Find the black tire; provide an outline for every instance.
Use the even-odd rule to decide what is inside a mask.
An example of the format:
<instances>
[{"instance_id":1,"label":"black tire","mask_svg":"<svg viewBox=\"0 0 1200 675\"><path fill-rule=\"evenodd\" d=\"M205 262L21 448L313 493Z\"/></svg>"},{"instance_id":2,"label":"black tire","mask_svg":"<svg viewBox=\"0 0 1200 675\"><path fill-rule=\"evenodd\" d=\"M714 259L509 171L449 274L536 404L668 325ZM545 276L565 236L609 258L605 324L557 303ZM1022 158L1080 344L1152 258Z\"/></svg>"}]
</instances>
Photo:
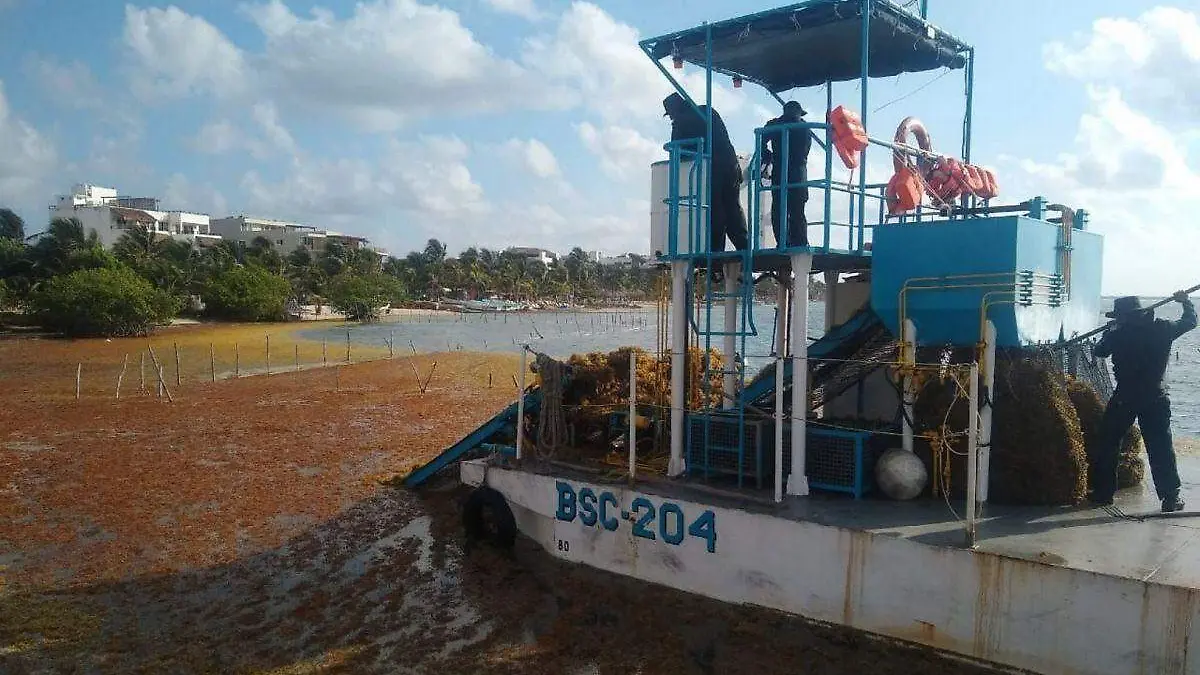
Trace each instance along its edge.
<instances>
[{"instance_id":1,"label":"black tire","mask_svg":"<svg viewBox=\"0 0 1200 675\"><path fill-rule=\"evenodd\" d=\"M501 549L511 549L515 543L517 529L514 516L503 495L494 489L486 486L482 486L475 489L468 497L463 508L463 524L468 544L486 543Z\"/></svg>"}]
</instances>

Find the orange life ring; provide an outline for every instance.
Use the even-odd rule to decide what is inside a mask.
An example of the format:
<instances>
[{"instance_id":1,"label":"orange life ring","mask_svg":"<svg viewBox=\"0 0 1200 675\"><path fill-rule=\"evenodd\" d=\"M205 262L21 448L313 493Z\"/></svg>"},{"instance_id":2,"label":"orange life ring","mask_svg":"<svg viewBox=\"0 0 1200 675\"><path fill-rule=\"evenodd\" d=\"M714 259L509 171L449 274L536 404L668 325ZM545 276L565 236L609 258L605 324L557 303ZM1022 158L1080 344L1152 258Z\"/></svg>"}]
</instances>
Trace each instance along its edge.
<instances>
[{"instance_id":1,"label":"orange life ring","mask_svg":"<svg viewBox=\"0 0 1200 675\"><path fill-rule=\"evenodd\" d=\"M927 152L932 152L932 145L930 135L920 120L914 116L910 116L903 119L897 128L894 138L894 142L899 145L908 145L907 141L910 133L914 136L920 149ZM904 155L894 151L893 160L895 172L899 172L901 168L907 165Z\"/></svg>"}]
</instances>

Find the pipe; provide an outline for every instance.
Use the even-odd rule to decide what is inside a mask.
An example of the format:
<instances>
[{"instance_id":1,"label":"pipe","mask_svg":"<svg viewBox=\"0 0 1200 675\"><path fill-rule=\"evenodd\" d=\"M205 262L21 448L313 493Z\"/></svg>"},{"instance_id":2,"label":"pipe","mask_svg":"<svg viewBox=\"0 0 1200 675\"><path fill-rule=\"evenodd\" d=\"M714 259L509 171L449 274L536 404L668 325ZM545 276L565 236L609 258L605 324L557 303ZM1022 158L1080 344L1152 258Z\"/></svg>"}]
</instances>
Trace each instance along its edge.
<instances>
[{"instance_id":1,"label":"pipe","mask_svg":"<svg viewBox=\"0 0 1200 675\"><path fill-rule=\"evenodd\" d=\"M808 339L807 312L809 301L809 275L812 263L812 254L798 253L791 256L793 279L791 318L791 341L793 357L792 378L792 423L791 427L792 441L792 465L787 488L788 495L807 496L809 489L805 468L806 448L806 431L808 400Z\"/></svg>"},{"instance_id":2,"label":"pipe","mask_svg":"<svg viewBox=\"0 0 1200 675\"><path fill-rule=\"evenodd\" d=\"M995 378L997 329L993 321L988 321L986 325L983 373L983 405L980 417L979 469L977 495L978 501L982 504L988 502L988 494L990 470L990 454L991 444Z\"/></svg>"},{"instance_id":3,"label":"pipe","mask_svg":"<svg viewBox=\"0 0 1200 675\"><path fill-rule=\"evenodd\" d=\"M775 410L774 414L775 426L774 499L776 503L782 502L783 496L783 447L784 411L783 401L784 383L784 356L778 355L775 366Z\"/></svg>"},{"instance_id":4,"label":"pipe","mask_svg":"<svg viewBox=\"0 0 1200 675\"><path fill-rule=\"evenodd\" d=\"M521 460L523 456L524 423L525 396L527 365L527 348L523 345L521 350L519 388L517 404L517 422L516 445L515 454L517 461Z\"/></svg>"},{"instance_id":5,"label":"pipe","mask_svg":"<svg viewBox=\"0 0 1200 675\"><path fill-rule=\"evenodd\" d=\"M675 477L684 473L686 468L683 456L684 428L685 385L684 380L687 343L687 320L688 306L686 300L687 262L678 260L672 262L672 306L673 318L671 325L671 412L670 460L668 467L668 476Z\"/></svg>"},{"instance_id":6,"label":"pipe","mask_svg":"<svg viewBox=\"0 0 1200 675\"><path fill-rule=\"evenodd\" d=\"M914 431L912 423L915 404L915 381L911 372L906 372L902 369L904 373L902 386L904 414L902 424L902 448L908 452L914 452ZM912 320L906 319L902 325L901 363L915 364L916 344L916 327ZM904 352L911 353L911 360L906 360Z\"/></svg>"},{"instance_id":7,"label":"pipe","mask_svg":"<svg viewBox=\"0 0 1200 675\"><path fill-rule=\"evenodd\" d=\"M724 302L723 356L726 371L723 375L723 408L732 409L737 401L733 394L737 389L734 371L737 364L737 346L736 339L738 312L738 276L740 269L740 264L736 261L726 262L724 267L725 279L724 288L726 295Z\"/></svg>"},{"instance_id":8,"label":"pipe","mask_svg":"<svg viewBox=\"0 0 1200 675\"><path fill-rule=\"evenodd\" d=\"M969 369L969 406L967 500L966 509L967 531L967 546L974 549L977 533L976 510L978 471L978 459L977 455L978 435L979 368L977 363L972 362Z\"/></svg>"}]
</instances>

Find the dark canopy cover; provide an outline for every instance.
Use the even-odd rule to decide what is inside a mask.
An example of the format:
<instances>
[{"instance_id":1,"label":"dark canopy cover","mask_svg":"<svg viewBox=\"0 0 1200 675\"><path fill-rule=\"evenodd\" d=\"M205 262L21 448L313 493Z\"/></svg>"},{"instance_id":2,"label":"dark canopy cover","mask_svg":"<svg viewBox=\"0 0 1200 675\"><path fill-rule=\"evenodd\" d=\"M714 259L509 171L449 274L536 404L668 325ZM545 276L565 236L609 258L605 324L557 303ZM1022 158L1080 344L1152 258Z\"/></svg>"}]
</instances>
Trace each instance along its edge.
<instances>
[{"instance_id":1,"label":"dark canopy cover","mask_svg":"<svg viewBox=\"0 0 1200 675\"><path fill-rule=\"evenodd\" d=\"M861 69L862 21L860 0L830 0L798 4L713 24L713 69L731 76L737 75L775 92L859 78ZM901 73L964 67L970 47L943 31L938 30L886 0L873 0L869 30L869 77L890 77ZM675 34L647 40L643 44L657 60L677 54L686 61L703 67L706 62L705 45L706 29L702 26Z\"/></svg>"}]
</instances>

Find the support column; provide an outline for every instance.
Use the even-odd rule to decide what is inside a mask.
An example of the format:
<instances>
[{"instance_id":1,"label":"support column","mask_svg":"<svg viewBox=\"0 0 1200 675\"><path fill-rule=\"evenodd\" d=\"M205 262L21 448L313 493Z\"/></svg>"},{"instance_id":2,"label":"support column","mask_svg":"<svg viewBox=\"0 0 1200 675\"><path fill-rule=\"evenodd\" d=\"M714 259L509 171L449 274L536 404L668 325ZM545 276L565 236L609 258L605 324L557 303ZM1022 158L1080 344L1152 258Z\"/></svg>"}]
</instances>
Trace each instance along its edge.
<instances>
[{"instance_id":1,"label":"support column","mask_svg":"<svg viewBox=\"0 0 1200 675\"><path fill-rule=\"evenodd\" d=\"M737 338L735 334L738 329L738 292L739 288L738 277L740 269L740 262L732 261L725 264L724 269L725 278L724 289L726 295L723 305L724 310L723 349L724 368L729 371L736 369ZM722 409L733 409L735 402L735 394L737 387L736 375L730 371L723 375L723 394Z\"/></svg>"},{"instance_id":2,"label":"support column","mask_svg":"<svg viewBox=\"0 0 1200 675\"><path fill-rule=\"evenodd\" d=\"M686 285L688 266L685 261L673 261L672 266L672 283L671 322L671 423L670 446L671 455L668 467L668 476L675 477L685 472L685 466L683 449L685 440L684 419L685 398L684 383L687 337L687 320L688 306L686 298Z\"/></svg>"},{"instance_id":3,"label":"support column","mask_svg":"<svg viewBox=\"0 0 1200 675\"><path fill-rule=\"evenodd\" d=\"M790 495L805 496L809 493L808 482L805 470L806 462L806 426L808 410L808 325L807 320L809 300L809 276L813 257L807 253L798 253L791 256L793 279L791 315L792 377L792 399L791 428L792 468L787 487Z\"/></svg>"},{"instance_id":4,"label":"support column","mask_svg":"<svg viewBox=\"0 0 1200 675\"><path fill-rule=\"evenodd\" d=\"M912 376L905 376L902 385L904 418L902 422L902 447L905 451L914 452L914 431L912 425L916 393ZM901 365L915 365L916 357L916 330L915 325L911 319L905 319L902 329L901 344Z\"/></svg>"},{"instance_id":5,"label":"support column","mask_svg":"<svg viewBox=\"0 0 1200 675\"><path fill-rule=\"evenodd\" d=\"M777 308L775 334L776 342L773 349L778 357L785 357L790 351L790 343L788 330L789 324L788 320L791 303L789 301L790 291L786 268L779 271L779 278L777 282Z\"/></svg>"},{"instance_id":6,"label":"support column","mask_svg":"<svg viewBox=\"0 0 1200 675\"><path fill-rule=\"evenodd\" d=\"M988 499L990 456L992 433L993 403L995 376L997 331L994 323L988 320L985 329L985 348L984 352L982 405L980 417L979 444L979 457L977 498L980 503L986 503Z\"/></svg>"},{"instance_id":7,"label":"support column","mask_svg":"<svg viewBox=\"0 0 1200 675\"><path fill-rule=\"evenodd\" d=\"M837 284L840 274L836 271L826 271L824 274L825 292L824 307L825 311L824 324L824 328L826 332L830 331L834 326L837 315L837 299L838 291Z\"/></svg>"}]
</instances>

